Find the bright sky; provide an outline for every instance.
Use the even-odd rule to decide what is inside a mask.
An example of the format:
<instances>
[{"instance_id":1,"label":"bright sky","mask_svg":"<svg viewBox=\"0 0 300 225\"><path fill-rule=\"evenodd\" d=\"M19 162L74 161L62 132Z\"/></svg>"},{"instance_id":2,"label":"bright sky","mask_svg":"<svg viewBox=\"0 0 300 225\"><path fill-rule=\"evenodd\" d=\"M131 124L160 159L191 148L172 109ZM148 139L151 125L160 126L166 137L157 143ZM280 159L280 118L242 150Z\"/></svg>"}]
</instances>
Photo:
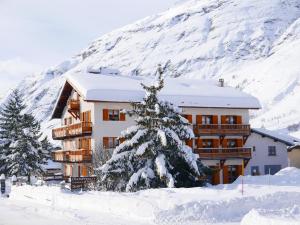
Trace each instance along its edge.
<instances>
[{"instance_id":1,"label":"bright sky","mask_svg":"<svg viewBox=\"0 0 300 225\"><path fill-rule=\"evenodd\" d=\"M0 0L0 96L5 94L8 89L13 87L25 76L29 74L57 64L77 53L95 39L107 32L145 17L165 10L180 0L73 0Z\"/></svg>"}]
</instances>

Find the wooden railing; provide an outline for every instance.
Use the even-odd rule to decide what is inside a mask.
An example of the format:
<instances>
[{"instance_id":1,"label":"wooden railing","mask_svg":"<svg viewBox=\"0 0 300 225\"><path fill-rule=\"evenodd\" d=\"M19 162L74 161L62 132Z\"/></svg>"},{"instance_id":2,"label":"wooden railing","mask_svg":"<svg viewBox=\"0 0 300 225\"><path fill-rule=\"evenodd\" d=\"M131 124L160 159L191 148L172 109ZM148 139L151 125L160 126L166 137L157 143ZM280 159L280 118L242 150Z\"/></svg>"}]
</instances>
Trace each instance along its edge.
<instances>
[{"instance_id":1,"label":"wooden railing","mask_svg":"<svg viewBox=\"0 0 300 225\"><path fill-rule=\"evenodd\" d=\"M54 129L52 131L52 138L55 140L59 140L71 137L82 136L86 135L90 135L92 132L92 123L90 122L81 122L79 123L78 123L63 127Z\"/></svg>"},{"instance_id":2,"label":"wooden railing","mask_svg":"<svg viewBox=\"0 0 300 225\"><path fill-rule=\"evenodd\" d=\"M52 160L55 162L78 163L91 163L92 161L92 151L90 150L83 149L79 149L77 150L60 150L52 152Z\"/></svg>"},{"instance_id":3,"label":"wooden railing","mask_svg":"<svg viewBox=\"0 0 300 225\"><path fill-rule=\"evenodd\" d=\"M194 149L194 152L198 154L199 154L200 159L219 159L238 158L246 158L250 159L251 157L251 148L241 147L238 147L234 148L202 148Z\"/></svg>"},{"instance_id":4,"label":"wooden railing","mask_svg":"<svg viewBox=\"0 0 300 225\"><path fill-rule=\"evenodd\" d=\"M198 125L194 125L194 132L196 136L205 135L220 135L224 136L227 135L231 135L235 136L237 135L246 136L250 135L251 132L250 125L246 124L196 124Z\"/></svg>"},{"instance_id":5,"label":"wooden railing","mask_svg":"<svg viewBox=\"0 0 300 225\"><path fill-rule=\"evenodd\" d=\"M79 111L80 109L80 102L79 100L71 99L69 100L68 101L68 110L71 111Z\"/></svg>"}]
</instances>

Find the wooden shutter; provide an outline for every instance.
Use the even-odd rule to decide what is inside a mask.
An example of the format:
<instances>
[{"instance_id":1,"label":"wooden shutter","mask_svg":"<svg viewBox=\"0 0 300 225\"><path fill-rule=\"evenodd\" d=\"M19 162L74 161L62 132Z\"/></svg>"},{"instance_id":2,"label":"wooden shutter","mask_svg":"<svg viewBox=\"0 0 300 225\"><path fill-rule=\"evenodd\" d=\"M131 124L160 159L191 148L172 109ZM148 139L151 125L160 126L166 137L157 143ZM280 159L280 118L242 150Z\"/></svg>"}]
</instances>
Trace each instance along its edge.
<instances>
[{"instance_id":1,"label":"wooden shutter","mask_svg":"<svg viewBox=\"0 0 300 225\"><path fill-rule=\"evenodd\" d=\"M219 139L213 139L213 148L218 148L219 146Z\"/></svg>"},{"instance_id":2,"label":"wooden shutter","mask_svg":"<svg viewBox=\"0 0 300 225\"><path fill-rule=\"evenodd\" d=\"M197 148L203 148L203 143L202 139L198 138L197 140L196 138L196 142Z\"/></svg>"},{"instance_id":3,"label":"wooden shutter","mask_svg":"<svg viewBox=\"0 0 300 225\"><path fill-rule=\"evenodd\" d=\"M227 148L227 139L223 139L222 143L222 147L225 148Z\"/></svg>"},{"instance_id":4,"label":"wooden shutter","mask_svg":"<svg viewBox=\"0 0 300 225\"><path fill-rule=\"evenodd\" d=\"M87 122L91 122L91 111L87 111Z\"/></svg>"},{"instance_id":5,"label":"wooden shutter","mask_svg":"<svg viewBox=\"0 0 300 225\"><path fill-rule=\"evenodd\" d=\"M200 115L196 115L196 124L202 124L202 116Z\"/></svg>"},{"instance_id":6,"label":"wooden shutter","mask_svg":"<svg viewBox=\"0 0 300 225\"><path fill-rule=\"evenodd\" d=\"M242 116L236 116L237 125L238 124L242 124Z\"/></svg>"},{"instance_id":7,"label":"wooden shutter","mask_svg":"<svg viewBox=\"0 0 300 225\"><path fill-rule=\"evenodd\" d=\"M237 147L243 147L243 140L241 139L237 139Z\"/></svg>"},{"instance_id":8,"label":"wooden shutter","mask_svg":"<svg viewBox=\"0 0 300 225\"><path fill-rule=\"evenodd\" d=\"M120 144L124 142L125 140L125 138L119 138L119 140Z\"/></svg>"},{"instance_id":9,"label":"wooden shutter","mask_svg":"<svg viewBox=\"0 0 300 225\"><path fill-rule=\"evenodd\" d=\"M108 148L109 144L109 138L107 137L103 137L103 147L104 149Z\"/></svg>"},{"instance_id":10,"label":"wooden shutter","mask_svg":"<svg viewBox=\"0 0 300 225\"><path fill-rule=\"evenodd\" d=\"M80 113L80 121L83 121L84 118L83 113L84 112Z\"/></svg>"},{"instance_id":11,"label":"wooden shutter","mask_svg":"<svg viewBox=\"0 0 300 225\"><path fill-rule=\"evenodd\" d=\"M182 115L182 116L187 119L189 123L192 123L192 115L189 114L186 114Z\"/></svg>"},{"instance_id":12,"label":"wooden shutter","mask_svg":"<svg viewBox=\"0 0 300 225\"><path fill-rule=\"evenodd\" d=\"M229 182L228 170L228 166L224 166L223 169L223 184L228 184Z\"/></svg>"},{"instance_id":13,"label":"wooden shutter","mask_svg":"<svg viewBox=\"0 0 300 225\"><path fill-rule=\"evenodd\" d=\"M218 124L218 116L217 115L213 115L212 118L212 124Z\"/></svg>"},{"instance_id":14,"label":"wooden shutter","mask_svg":"<svg viewBox=\"0 0 300 225\"><path fill-rule=\"evenodd\" d=\"M226 121L226 117L227 116L223 115L221 117L221 124L226 124L227 122Z\"/></svg>"},{"instance_id":15,"label":"wooden shutter","mask_svg":"<svg viewBox=\"0 0 300 225\"><path fill-rule=\"evenodd\" d=\"M120 113L120 121L125 121L126 115L125 117L125 113Z\"/></svg>"},{"instance_id":16,"label":"wooden shutter","mask_svg":"<svg viewBox=\"0 0 300 225\"><path fill-rule=\"evenodd\" d=\"M104 121L108 121L109 120L109 116L108 109L103 109L103 119Z\"/></svg>"},{"instance_id":17,"label":"wooden shutter","mask_svg":"<svg viewBox=\"0 0 300 225\"><path fill-rule=\"evenodd\" d=\"M213 168L212 180L212 184L215 185L220 184L220 173L218 168L217 167L213 167L214 169Z\"/></svg>"},{"instance_id":18,"label":"wooden shutter","mask_svg":"<svg viewBox=\"0 0 300 225\"><path fill-rule=\"evenodd\" d=\"M186 140L186 145L190 146L189 147L193 148L193 140L189 139L191 140Z\"/></svg>"},{"instance_id":19,"label":"wooden shutter","mask_svg":"<svg viewBox=\"0 0 300 225\"><path fill-rule=\"evenodd\" d=\"M87 176L87 167L84 165L82 165L82 176L85 177Z\"/></svg>"}]
</instances>

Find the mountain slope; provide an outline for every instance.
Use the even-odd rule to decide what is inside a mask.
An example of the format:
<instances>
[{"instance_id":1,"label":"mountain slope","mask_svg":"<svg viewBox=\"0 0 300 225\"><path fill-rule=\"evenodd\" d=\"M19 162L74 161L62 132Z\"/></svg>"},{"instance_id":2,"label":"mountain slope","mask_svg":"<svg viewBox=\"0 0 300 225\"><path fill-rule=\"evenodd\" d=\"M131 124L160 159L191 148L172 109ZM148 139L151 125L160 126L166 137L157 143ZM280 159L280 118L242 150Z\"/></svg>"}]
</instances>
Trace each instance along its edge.
<instances>
[{"instance_id":1,"label":"mountain slope","mask_svg":"<svg viewBox=\"0 0 300 225\"><path fill-rule=\"evenodd\" d=\"M273 129L288 129L296 132L300 123L300 111L296 104L300 99L300 66L298 62L300 57L300 0L189 0L161 14L148 17L135 23L109 33L101 37L75 57L37 76L28 78L18 86L23 90L26 100L29 104L28 110L42 120L48 120L56 98L66 73L76 73L87 70L96 73L118 73L131 76L153 74L157 64L161 63L171 71L176 70L176 76L188 77L203 79L212 79L225 78L226 83L252 94L260 99L263 106L262 110L253 113L252 123L256 126L263 126Z\"/></svg>"}]
</instances>

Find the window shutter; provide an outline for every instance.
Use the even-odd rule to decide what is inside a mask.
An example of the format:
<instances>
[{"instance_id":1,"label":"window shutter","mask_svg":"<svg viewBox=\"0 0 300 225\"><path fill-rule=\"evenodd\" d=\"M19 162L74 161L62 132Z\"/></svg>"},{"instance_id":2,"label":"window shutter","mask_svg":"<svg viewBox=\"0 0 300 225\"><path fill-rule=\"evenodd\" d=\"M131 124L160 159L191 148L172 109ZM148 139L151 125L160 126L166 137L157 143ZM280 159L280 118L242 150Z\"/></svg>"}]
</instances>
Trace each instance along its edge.
<instances>
[{"instance_id":1,"label":"window shutter","mask_svg":"<svg viewBox=\"0 0 300 225\"><path fill-rule=\"evenodd\" d=\"M227 139L223 139L222 143L222 147L225 148L227 148Z\"/></svg>"},{"instance_id":2,"label":"window shutter","mask_svg":"<svg viewBox=\"0 0 300 225\"><path fill-rule=\"evenodd\" d=\"M91 122L91 111L88 111L87 114L87 122Z\"/></svg>"},{"instance_id":3,"label":"window shutter","mask_svg":"<svg viewBox=\"0 0 300 225\"><path fill-rule=\"evenodd\" d=\"M125 121L125 113L120 113L120 121Z\"/></svg>"},{"instance_id":4,"label":"window shutter","mask_svg":"<svg viewBox=\"0 0 300 225\"><path fill-rule=\"evenodd\" d=\"M108 148L109 144L109 138L107 137L103 137L103 148L106 149Z\"/></svg>"},{"instance_id":5,"label":"window shutter","mask_svg":"<svg viewBox=\"0 0 300 225\"><path fill-rule=\"evenodd\" d=\"M219 148L219 139L213 139L213 148Z\"/></svg>"},{"instance_id":6,"label":"window shutter","mask_svg":"<svg viewBox=\"0 0 300 225\"><path fill-rule=\"evenodd\" d=\"M237 147L243 147L243 140L241 139L237 139Z\"/></svg>"},{"instance_id":7,"label":"window shutter","mask_svg":"<svg viewBox=\"0 0 300 225\"><path fill-rule=\"evenodd\" d=\"M236 116L237 122L237 124L242 124L242 116Z\"/></svg>"},{"instance_id":8,"label":"window shutter","mask_svg":"<svg viewBox=\"0 0 300 225\"><path fill-rule=\"evenodd\" d=\"M109 119L108 109L103 109L103 119L104 121L108 121Z\"/></svg>"},{"instance_id":9,"label":"window shutter","mask_svg":"<svg viewBox=\"0 0 300 225\"><path fill-rule=\"evenodd\" d=\"M196 115L196 124L202 124L202 116L200 115Z\"/></svg>"},{"instance_id":10,"label":"window shutter","mask_svg":"<svg viewBox=\"0 0 300 225\"><path fill-rule=\"evenodd\" d=\"M224 166L223 169L223 182L224 184L228 184L229 183L228 170L228 166Z\"/></svg>"},{"instance_id":11,"label":"window shutter","mask_svg":"<svg viewBox=\"0 0 300 225\"><path fill-rule=\"evenodd\" d=\"M83 113L84 112L80 113L80 121L83 121L84 118Z\"/></svg>"},{"instance_id":12,"label":"window shutter","mask_svg":"<svg viewBox=\"0 0 300 225\"><path fill-rule=\"evenodd\" d=\"M226 120L226 116L224 115L222 115L221 118L221 124L227 124Z\"/></svg>"},{"instance_id":13,"label":"window shutter","mask_svg":"<svg viewBox=\"0 0 300 225\"><path fill-rule=\"evenodd\" d=\"M218 124L218 116L217 115L213 115L212 120L212 124Z\"/></svg>"},{"instance_id":14,"label":"window shutter","mask_svg":"<svg viewBox=\"0 0 300 225\"><path fill-rule=\"evenodd\" d=\"M193 146L193 142L190 138L190 140L186 140L186 145L187 145L192 148Z\"/></svg>"},{"instance_id":15,"label":"window shutter","mask_svg":"<svg viewBox=\"0 0 300 225\"><path fill-rule=\"evenodd\" d=\"M202 139L198 138L199 139L196 139L197 144L197 148L202 148L203 146L203 144Z\"/></svg>"}]
</instances>

